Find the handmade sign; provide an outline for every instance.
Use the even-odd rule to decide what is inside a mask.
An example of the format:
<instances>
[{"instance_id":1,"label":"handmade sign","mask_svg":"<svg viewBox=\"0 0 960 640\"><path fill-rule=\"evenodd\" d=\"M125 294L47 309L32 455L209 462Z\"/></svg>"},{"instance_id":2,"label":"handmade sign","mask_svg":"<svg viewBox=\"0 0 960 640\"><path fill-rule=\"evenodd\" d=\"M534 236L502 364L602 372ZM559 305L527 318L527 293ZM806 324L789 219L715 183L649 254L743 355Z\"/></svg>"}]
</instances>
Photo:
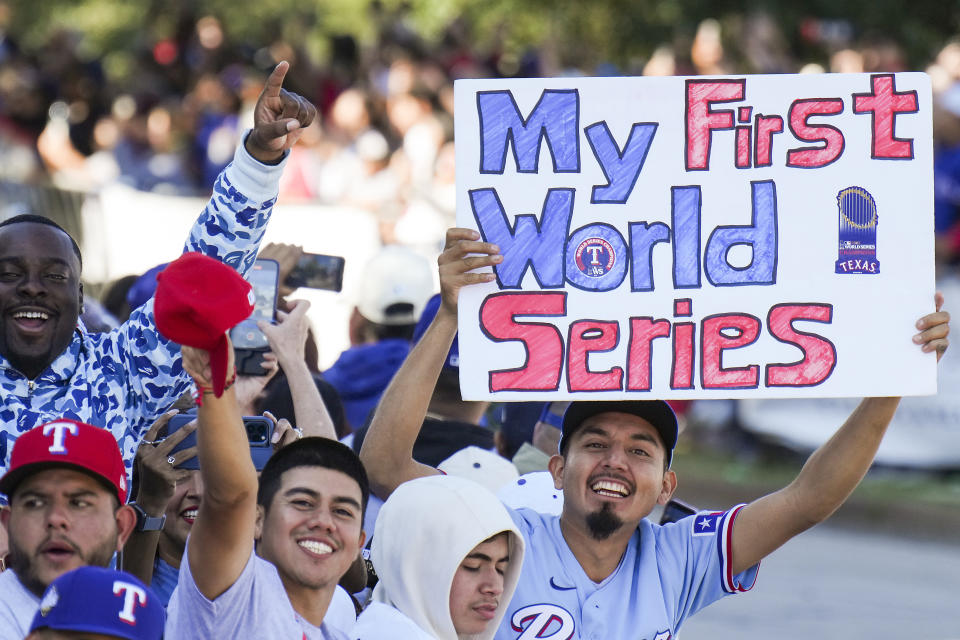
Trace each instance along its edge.
<instances>
[{"instance_id":1,"label":"handmade sign","mask_svg":"<svg viewBox=\"0 0 960 640\"><path fill-rule=\"evenodd\" d=\"M849 396L930 394L936 391L935 359L911 342L916 319L933 310L934 277L931 89L925 73L668 78L576 78L460 81L456 82L457 225L477 229L485 240L499 245L504 257L493 283L463 289L459 303L460 380L464 398L489 400Z\"/></svg>"}]
</instances>

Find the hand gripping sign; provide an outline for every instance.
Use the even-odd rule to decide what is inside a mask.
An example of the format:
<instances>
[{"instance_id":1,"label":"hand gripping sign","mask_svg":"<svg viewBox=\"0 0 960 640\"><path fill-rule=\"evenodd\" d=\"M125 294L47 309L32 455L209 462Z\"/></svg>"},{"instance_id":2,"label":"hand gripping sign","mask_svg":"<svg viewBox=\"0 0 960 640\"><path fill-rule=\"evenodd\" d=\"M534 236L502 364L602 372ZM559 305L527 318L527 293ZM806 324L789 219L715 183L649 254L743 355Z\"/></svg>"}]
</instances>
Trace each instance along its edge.
<instances>
[{"instance_id":1,"label":"hand gripping sign","mask_svg":"<svg viewBox=\"0 0 960 640\"><path fill-rule=\"evenodd\" d=\"M456 85L457 225L476 229L504 253L494 282L462 289L459 303L460 377L464 398L501 400L567 397L585 399L918 395L936 392L935 360L910 342L914 321L929 310L934 288L931 93L925 73L667 78L584 78L458 81Z\"/></svg>"}]
</instances>

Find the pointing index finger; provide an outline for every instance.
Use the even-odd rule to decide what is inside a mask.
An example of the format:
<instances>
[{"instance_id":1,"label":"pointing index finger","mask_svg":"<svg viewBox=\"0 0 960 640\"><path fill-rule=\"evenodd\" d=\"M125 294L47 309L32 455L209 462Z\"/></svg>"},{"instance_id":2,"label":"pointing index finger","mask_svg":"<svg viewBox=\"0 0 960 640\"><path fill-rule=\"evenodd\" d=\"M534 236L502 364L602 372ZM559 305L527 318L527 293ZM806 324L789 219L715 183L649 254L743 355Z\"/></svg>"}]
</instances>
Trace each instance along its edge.
<instances>
[{"instance_id":1,"label":"pointing index finger","mask_svg":"<svg viewBox=\"0 0 960 640\"><path fill-rule=\"evenodd\" d=\"M283 82L285 75L289 68L289 63L286 61L280 61L275 67L267 79L263 91L263 95L267 97L279 97L281 92Z\"/></svg>"}]
</instances>

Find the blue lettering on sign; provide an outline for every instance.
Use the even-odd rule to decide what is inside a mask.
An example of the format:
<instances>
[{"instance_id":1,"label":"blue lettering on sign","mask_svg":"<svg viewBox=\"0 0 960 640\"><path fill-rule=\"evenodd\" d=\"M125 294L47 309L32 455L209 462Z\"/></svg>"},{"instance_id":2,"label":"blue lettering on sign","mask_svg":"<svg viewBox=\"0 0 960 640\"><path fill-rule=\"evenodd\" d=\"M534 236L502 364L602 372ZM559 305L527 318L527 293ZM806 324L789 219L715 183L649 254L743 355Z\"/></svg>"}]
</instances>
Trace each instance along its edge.
<instances>
[{"instance_id":1,"label":"blue lettering on sign","mask_svg":"<svg viewBox=\"0 0 960 640\"><path fill-rule=\"evenodd\" d=\"M705 252L705 270L708 281L715 286L770 285L776 283L777 251L777 216L776 187L772 180L751 182L752 204L751 224L742 226L718 226L709 237ZM728 252L735 245L751 246L752 256L751 263L743 267L733 267L728 261Z\"/></svg>"},{"instance_id":2,"label":"blue lettering on sign","mask_svg":"<svg viewBox=\"0 0 960 640\"><path fill-rule=\"evenodd\" d=\"M575 173L580 171L579 142L579 98L577 90L544 90L539 100L527 118L523 118L511 92L504 90L476 92L480 129L480 173L502 174L505 168L508 145L511 141L518 173L537 173L541 141L545 140L553 162L554 173Z\"/></svg>"},{"instance_id":3,"label":"blue lettering on sign","mask_svg":"<svg viewBox=\"0 0 960 640\"><path fill-rule=\"evenodd\" d=\"M631 248L631 291L650 291L654 290L653 271L653 248L655 244L670 241L670 227L663 223L630 222L629 227L629 232Z\"/></svg>"},{"instance_id":4,"label":"blue lettering on sign","mask_svg":"<svg viewBox=\"0 0 960 640\"><path fill-rule=\"evenodd\" d=\"M592 193L591 203L614 204L622 204L626 202L633 189L642 169L658 125L657 123L634 123L622 153L605 122L599 122L586 128L585 133L593 151L608 182L606 186L594 186Z\"/></svg>"},{"instance_id":5,"label":"blue lettering on sign","mask_svg":"<svg viewBox=\"0 0 960 640\"><path fill-rule=\"evenodd\" d=\"M701 216L701 191L699 186L676 186L671 188L673 241L673 256L674 260L673 271L674 289L690 288L699 288L701 284L700 276Z\"/></svg>"},{"instance_id":6,"label":"blue lettering on sign","mask_svg":"<svg viewBox=\"0 0 960 640\"><path fill-rule=\"evenodd\" d=\"M548 191L539 222L535 216L527 214L516 215L512 228L495 189L477 189L469 192L473 214L484 241L496 243L500 248L504 261L493 269L500 289L518 289L529 264L539 286L545 289L562 287L564 282L562 249L566 241L573 211L575 189L552 189Z\"/></svg>"}]
</instances>

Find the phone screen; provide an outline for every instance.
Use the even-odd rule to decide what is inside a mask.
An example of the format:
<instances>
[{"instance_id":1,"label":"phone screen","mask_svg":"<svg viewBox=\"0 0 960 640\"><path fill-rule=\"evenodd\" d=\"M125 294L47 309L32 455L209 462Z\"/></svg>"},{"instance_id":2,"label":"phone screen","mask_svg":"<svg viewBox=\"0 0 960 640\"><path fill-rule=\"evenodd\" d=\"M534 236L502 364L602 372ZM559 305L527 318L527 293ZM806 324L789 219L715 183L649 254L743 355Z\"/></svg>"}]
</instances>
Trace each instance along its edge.
<instances>
[{"instance_id":1,"label":"phone screen","mask_svg":"<svg viewBox=\"0 0 960 640\"><path fill-rule=\"evenodd\" d=\"M303 253L299 259L297 264L287 277L284 284L292 288L298 288L303 287L336 291L340 291L342 287L344 265L345 261L343 257L328 255Z\"/></svg>"},{"instance_id":2,"label":"phone screen","mask_svg":"<svg viewBox=\"0 0 960 640\"><path fill-rule=\"evenodd\" d=\"M278 264L275 260L257 259L247 277L252 286L255 297L255 305L251 316L232 329L230 335L235 349L269 349L269 344L266 337L257 326L257 322L261 320L268 322L273 322L278 288Z\"/></svg>"}]
</instances>

